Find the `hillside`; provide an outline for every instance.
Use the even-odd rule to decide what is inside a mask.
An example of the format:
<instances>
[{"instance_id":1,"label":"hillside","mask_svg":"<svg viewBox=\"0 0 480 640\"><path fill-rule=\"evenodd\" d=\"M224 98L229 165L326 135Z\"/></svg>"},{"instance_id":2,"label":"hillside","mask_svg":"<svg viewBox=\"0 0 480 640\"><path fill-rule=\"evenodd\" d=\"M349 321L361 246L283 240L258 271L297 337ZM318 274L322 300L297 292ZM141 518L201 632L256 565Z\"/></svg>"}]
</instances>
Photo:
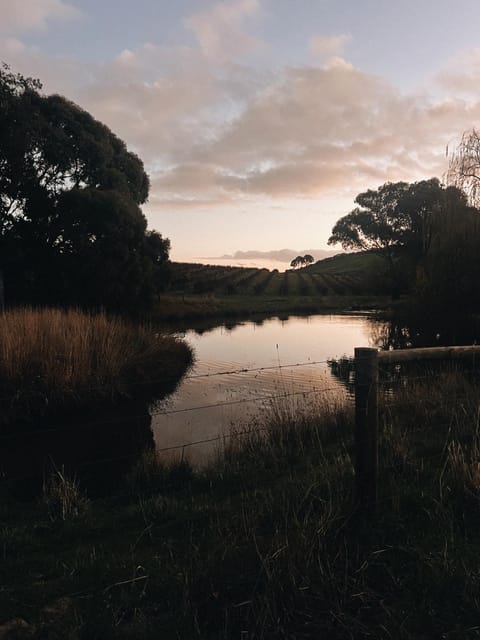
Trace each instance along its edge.
<instances>
[{"instance_id":1,"label":"hillside","mask_svg":"<svg viewBox=\"0 0 480 640\"><path fill-rule=\"evenodd\" d=\"M365 277L365 275L379 270L383 270L383 259L375 253L371 252L356 252L354 253L341 253L334 256L323 259L305 268L304 271L312 273L324 274L326 273L340 275L347 274L351 276Z\"/></svg>"},{"instance_id":2,"label":"hillside","mask_svg":"<svg viewBox=\"0 0 480 640\"><path fill-rule=\"evenodd\" d=\"M219 295L317 296L374 294L379 290L380 282L378 274L383 271L383 261L374 253L362 253L340 254L321 260L310 266L296 270L289 270L283 273L266 269L218 266L189 263L171 263L170 293L197 294L215 293Z\"/></svg>"}]
</instances>

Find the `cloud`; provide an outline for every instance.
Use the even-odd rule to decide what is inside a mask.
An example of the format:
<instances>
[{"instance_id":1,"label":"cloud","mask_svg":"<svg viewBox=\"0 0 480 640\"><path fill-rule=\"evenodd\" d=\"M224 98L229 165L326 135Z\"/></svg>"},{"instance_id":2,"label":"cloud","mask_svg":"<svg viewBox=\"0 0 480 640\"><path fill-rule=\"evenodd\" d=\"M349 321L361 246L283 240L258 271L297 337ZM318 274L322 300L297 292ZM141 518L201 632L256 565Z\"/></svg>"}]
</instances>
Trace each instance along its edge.
<instances>
[{"instance_id":1,"label":"cloud","mask_svg":"<svg viewBox=\"0 0 480 640\"><path fill-rule=\"evenodd\" d=\"M304 249L300 250L290 249L282 249L280 250L263 251L255 250L237 251L233 254L229 254L211 257L210 259L218 259L249 260L253 259L268 260L273 260L286 263L290 263L293 259L299 255L312 255L316 261L339 254L339 252L334 250L312 249Z\"/></svg>"},{"instance_id":2,"label":"cloud","mask_svg":"<svg viewBox=\"0 0 480 640\"><path fill-rule=\"evenodd\" d=\"M470 103L460 100L444 99L435 101L422 96L404 95L383 79L355 69L336 67L322 68L305 66L286 69L283 73L265 78L262 90L247 91L243 85L243 106L236 116L227 121L215 117L215 108L202 124L198 118L200 112L191 105L189 91L184 94L192 108L191 115L197 114L195 125L182 131L178 121L173 128L179 147L165 141L170 150L169 166L157 166L152 175L152 193L157 194L156 201L184 207L193 207L216 202L222 205L262 197L273 199L293 198L314 199L333 194L354 196L360 191L387 181L412 180L444 174L446 167L444 151L446 141L465 127L465 122L480 115L480 102ZM205 98L205 108L211 98L219 111L224 98L235 100L218 78L211 76L211 95ZM159 140L160 133L151 134L151 143Z\"/></svg>"},{"instance_id":3,"label":"cloud","mask_svg":"<svg viewBox=\"0 0 480 640\"><path fill-rule=\"evenodd\" d=\"M80 11L72 5L67 3L62 0L0 0L0 33L8 34L39 30L45 30L50 21L64 21L76 19L81 15Z\"/></svg>"},{"instance_id":4,"label":"cloud","mask_svg":"<svg viewBox=\"0 0 480 640\"><path fill-rule=\"evenodd\" d=\"M352 40L351 35L347 34L338 34L340 35L328 36L312 36L309 41L309 50L312 56L319 59L324 62L329 66L349 65L343 59L343 55L345 47Z\"/></svg>"},{"instance_id":5,"label":"cloud","mask_svg":"<svg viewBox=\"0 0 480 640\"><path fill-rule=\"evenodd\" d=\"M446 141L480 116L480 102L451 99L436 99L415 95L404 95L387 81L359 70L337 67L325 69L305 66L288 69L259 95L255 96L237 119L219 130L216 140L191 152L197 163L216 164L216 169L211 174L211 188L251 194L264 194L278 199L288 196L314 198L326 193L349 191L354 194L360 190L390 180L412 180L443 174L446 169L444 153ZM205 188L206 174L201 185Z\"/></svg>"},{"instance_id":6,"label":"cloud","mask_svg":"<svg viewBox=\"0 0 480 640\"><path fill-rule=\"evenodd\" d=\"M12 56L23 55L27 49L23 42L16 38L11 37L3 39L1 43L2 53L6 57L10 58Z\"/></svg>"},{"instance_id":7,"label":"cloud","mask_svg":"<svg viewBox=\"0 0 480 640\"><path fill-rule=\"evenodd\" d=\"M416 101L403 97L384 81L359 71L339 68L322 69L309 67L288 69L281 79L265 88L261 95L252 98L240 116L224 127L219 127L217 137L191 150L193 162L169 168L157 182L157 187L178 192L183 187L192 188L191 195L219 190L232 193L263 194L272 197L294 196L315 198L324 193L347 188L355 188L373 180L382 180L387 173L393 177L418 168L418 162L409 154L397 154L408 141L401 138L404 133L412 138L407 125L416 106ZM397 132L398 123L405 123L405 131Z\"/></svg>"},{"instance_id":8,"label":"cloud","mask_svg":"<svg viewBox=\"0 0 480 640\"><path fill-rule=\"evenodd\" d=\"M48 55L35 46L28 45L24 39L9 37L3 37L0 33L0 60L7 62L10 66L13 72L17 72L26 76L40 79L43 85L45 93L57 93L67 96L70 100L78 101L79 88L90 82L96 70L89 64L66 57L55 57Z\"/></svg>"},{"instance_id":9,"label":"cloud","mask_svg":"<svg viewBox=\"0 0 480 640\"><path fill-rule=\"evenodd\" d=\"M75 99L107 124L122 137L126 139L149 165L175 165L179 163L189 163L193 148L208 146L218 134L218 130L236 117L263 87L269 74L263 71L258 72L232 61L219 66L211 63L194 48L189 46L163 47L147 43L138 49L121 51L112 62L98 67L90 73L92 79L76 91Z\"/></svg>"},{"instance_id":10,"label":"cloud","mask_svg":"<svg viewBox=\"0 0 480 640\"><path fill-rule=\"evenodd\" d=\"M93 64L67 58L50 57L11 35L0 39L0 59L9 60L13 70L42 79L46 92L59 92L76 101L118 134L145 162L152 179L150 206L158 210L203 208L268 201L269 206L288 198L316 200L332 194L353 197L360 191L391 181L441 177L446 170L445 143L480 121L480 99L476 90L480 82L480 52L466 53L437 78L437 85L431 95L405 94L387 80L340 62L340 55L349 38L344 35L316 39L311 46L324 56L333 56L325 67L309 64L260 71L240 62L244 51L244 21L259 14L258 0L245 0L219 4L187 21L199 41L197 45L162 46L150 43L118 52L113 59ZM230 36L232 48L222 42ZM65 6L58 0L50 6Z\"/></svg>"},{"instance_id":11,"label":"cloud","mask_svg":"<svg viewBox=\"0 0 480 640\"><path fill-rule=\"evenodd\" d=\"M190 16L184 22L186 28L193 32L203 53L208 59L216 61L224 61L243 54L251 52L261 46L260 41L245 32L242 28L244 21L258 13L260 8L259 0L234 0L229 2L220 2L207 10Z\"/></svg>"},{"instance_id":12,"label":"cloud","mask_svg":"<svg viewBox=\"0 0 480 640\"><path fill-rule=\"evenodd\" d=\"M368 139L381 131L383 117L388 120L393 108L403 109L402 100L391 86L384 81L359 71L339 68L323 69L312 67L289 68L260 94L251 100L239 118L221 132L221 136L210 148L207 155L227 159L231 148L235 149L237 158L244 164L266 161L275 163L297 159L313 146L336 143L344 146L353 142Z\"/></svg>"},{"instance_id":13,"label":"cloud","mask_svg":"<svg viewBox=\"0 0 480 640\"><path fill-rule=\"evenodd\" d=\"M437 82L439 86L450 93L455 91L455 94L478 95L478 88L480 80L480 48L476 48L470 50L462 51L450 60L447 68L437 75Z\"/></svg>"}]
</instances>

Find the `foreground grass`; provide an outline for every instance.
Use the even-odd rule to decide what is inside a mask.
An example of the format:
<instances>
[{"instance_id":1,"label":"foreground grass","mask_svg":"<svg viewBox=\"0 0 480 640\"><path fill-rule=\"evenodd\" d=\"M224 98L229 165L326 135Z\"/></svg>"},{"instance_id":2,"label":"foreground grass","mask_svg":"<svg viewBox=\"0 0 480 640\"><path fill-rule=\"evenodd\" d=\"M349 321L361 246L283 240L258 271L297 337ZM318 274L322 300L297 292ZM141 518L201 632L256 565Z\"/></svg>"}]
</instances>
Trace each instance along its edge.
<instances>
[{"instance_id":1,"label":"foreground grass","mask_svg":"<svg viewBox=\"0 0 480 640\"><path fill-rule=\"evenodd\" d=\"M110 317L103 313L89 314L74 310L26 309L8 311L0 315L0 424L20 418L36 417L49 411L95 404L97 402L114 401L133 393L135 384L154 380L158 386L179 378L192 361L192 354L186 344L174 338L156 335L149 327L130 324L118 318Z\"/></svg>"},{"instance_id":2,"label":"foreground grass","mask_svg":"<svg viewBox=\"0 0 480 640\"><path fill-rule=\"evenodd\" d=\"M394 394L388 388L381 408L380 471L380 497L376 516L370 520L353 511L352 414L347 406L277 406L245 437L233 439L219 458L205 470L194 472L185 461L167 466L150 453L131 473L121 494L106 500L89 500L75 482L57 473L45 487L43 497L36 505L17 505L4 496L0 508L0 596L0 620L19 625L34 638L104 639L109 638L331 638L460 639L480 637L480 434L478 388L461 377L450 375L435 380L417 381Z\"/></svg>"}]
</instances>

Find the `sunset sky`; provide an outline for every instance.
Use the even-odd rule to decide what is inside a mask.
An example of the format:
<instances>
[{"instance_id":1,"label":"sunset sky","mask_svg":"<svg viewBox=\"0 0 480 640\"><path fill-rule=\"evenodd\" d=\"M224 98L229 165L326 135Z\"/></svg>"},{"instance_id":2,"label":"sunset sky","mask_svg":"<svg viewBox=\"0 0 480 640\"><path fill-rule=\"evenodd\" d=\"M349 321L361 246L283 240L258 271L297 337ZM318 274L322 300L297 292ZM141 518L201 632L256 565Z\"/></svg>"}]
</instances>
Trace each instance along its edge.
<instances>
[{"instance_id":1,"label":"sunset sky","mask_svg":"<svg viewBox=\"0 0 480 640\"><path fill-rule=\"evenodd\" d=\"M325 248L333 223L352 208L355 194L389 181L442 177L447 167L446 146L453 150L463 131L480 124L480 2L473 0L231 0L220 2L193 0L0 0L0 58L16 71L42 79L45 91L64 94L105 123L143 159L151 179L151 196L144 210L150 225L171 239L173 260L192 260L245 250Z\"/></svg>"}]
</instances>

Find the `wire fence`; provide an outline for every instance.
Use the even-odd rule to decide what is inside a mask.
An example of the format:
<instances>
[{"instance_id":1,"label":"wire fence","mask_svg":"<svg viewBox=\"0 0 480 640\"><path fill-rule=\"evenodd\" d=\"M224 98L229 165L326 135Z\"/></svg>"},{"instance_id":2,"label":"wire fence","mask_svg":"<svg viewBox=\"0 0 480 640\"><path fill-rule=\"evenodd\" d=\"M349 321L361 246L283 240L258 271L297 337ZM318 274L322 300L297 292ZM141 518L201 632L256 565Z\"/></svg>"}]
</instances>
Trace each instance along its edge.
<instances>
[{"instance_id":1,"label":"wire fence","mask_svg":"<svg viewBox=\"0 0 480 640\"><path fill-rule=\"evenodd\" d=\"M178 414L192 413L204 410L257 403L272 403L278 400L315 394L324 394L329 392L338 391L341 387L340 383L329 387L316 387L295 391L283 391L279 393L271 393L250 397L215 402L175 409L158 408L148 410L149 417L164 416L170 416ZM269 372L288 370L329 364L330 360L307 361L284 365L280 364L275 365L249 368L245 367L205 373L186 375L181 380L182 384L192 380L196 381L211 378L227 377L245 374ZM79 428L117 424L143 419L145 414L128 413L121 417L115 416L110 419L80 420L73 419L73 424ZM36 435L64 431L65 423L58 426L46 428L38 428L21 431L21 436ZM140 382L129 382L130 387L142 385L154 385L160 382L164 382L166 378L145 380ZM9 432L5 434L0 434L0 441L17 437L16 433ZM104 386L92 386L87 389L105 391L109 388ZM191 443L185 442L179 448ZM170 400L168 395L165 402Z\"/></svg>"},{"instance_id":2,"label":"wire fence","mask_svg":"<svg viewBox=\"0 0 480 640\"><path fill-rule=\"evenodd\" d=\"M392 416L394 412L412 412L414 407L424 410L430 405L434 411L438 402L428 391L428 384L436 385L441 374L432 367L419 371L418 366L410 372L404 363L397 365L390 354L387 361L377 357L374 389L375 401L372 405L372 380L362 382L361 367L358 360L349 363L335 375L334 360L310 360L283 365L226 368L221 370L187 374L183 379L185 385L211 378L226 378L233 386L230 393L238 393L237 382L231 378L252 374L265 375L304 368L312 373L307 378L307 387L302 389L285 388L280 392L262 392L257 395L213 402L197 403L192 406L172 408L164 406L155 407L148 411L126 411L124 415L109 418L77 419L72 421L74 428L87 437L86 430L110 426L126 429L137 422L140 426L151 419L166 417L199 416L201 412L234 407L241 410L248 405L268 407L289 399L318 397L327 402L341 395L343 400L356 405L356 418L354 454L357 478L366 473L367 479L359 480L357 491L365 492L365 486L371 485L361 500L369 504L376 501L378 474L395 470L396 466L386 461L380 463L371 455L378 443L378 417L372 433L371 415L378 415L378 406L384 416ZM240 438L267 432L271 428L260 425L244 427L239 423L228 431L196 436L191 432L189 439L173 444L157 445L156 452L160 454L180 451L183 459L186 450L204 445L224 445L233 438ZM64 433L67 426L59 422L52 427L24 430L19 433L0 433L4 456L8 449L9 441ZM78 469L137 459L140 451L134 450L121 455L103 456L78 462ZM460 404L469 398L453 390L444 400ZM326 370L330 368L329 377L322 381L315 377L316 373ZM132 385L156 384L159 380L147 380ZM192 431L202 425L201 419L191 426ZM409 397L408 390L414 387L416 392ZM364 400L364 406L359 408L361 396ZM91 390L100 390L99 386L91 386ZM441 455L436 453L434 457L441 459ZM442 428L448 429L449 425L443 424Z\"/></svg>"},{"instance_id":3,"label":"wire fence","mask_svg":"<svg viewBox=\"0 0 480 640\"><path fill-rule=\"evenodd\" d=\"M150 417L165 416L195 412L210 409L257 403L272 403L278 400L301 396L306 397L315 394L322 395L332 392L339 392L342 388L342 381L328 387L314 387L297 391L286 391L275 394L271 393L254 397L242 398L235 400L223 401L175 409L154 409L149 411ZM249 368L245 367L205 373L187 375L182 378L182 382L244 374L279 371L321 365L329 365L335 360L310 360L291 364L267 366ZM127 423L144 418L145 414L129 414L123 417L114 417L110 419L103 419L74 422L77 428ZM378 381L378 388L383 391L385 396L396 392L396 388L392 384L392 371L385 368L379 368L379 373L387 379ZM422 375L397 377L397 386L399 381L404 385L420 381L431 381L436 376L432 372ZM52 433L65 430L65 424L57 427L37 429L21 432L22 437L28 435ZM136 382L129 382L129 386L152 385L166 380L157 378ZM409 400L402 396L402 402L431 402L431 397L420 398L417 396ZM6 439L17 437L16 433L0 434L0 441ZM107 390L106 386L90 386L86 390ZM191 446L196 443L186 442L177 447ZM354 370L354 358L349 358L353 372ZM384 403L383 407L396 406L395 402L389 404ZM347 391L352 395L351 390L347 386ZM354 389L354 379L350 386Z\"/></svg>"},{"instance_id":4,"label":"wire fence","mask_svg":"<svg viewBox=\"0 0 480 640\"><path fill-rule=\"evenodd\" d=\"M315 386L311 377L311 388L273 393L262 393L253 397L245 397L232 400L226 400L170 409L163 406L159 408L152 408L147 412L138 413L127 411L125 415L90 419L79 419L74 416L70 419L61 420L54 418L55 426L43 427L38 427L16 431L11 429L5 433L0 433L0 443L6 444L10 441L21 439L25 441L29 437L35 437L50 436L57 433L64 433L70 422L73 427L79 431L85 430L89 428L130 425L148 418L178 416L182 414L194 414L208 410L262 404L266 406L285 399L299 397L307 397L315 394L324 395L337 390L341 387L339 383L325 387ZM188 374L182 378L182 385L188 384L189 381L196 382L212 378L229 378L252 374L259 375L265 373L282 372L288 370L318 367L328 365L329 360L309 360L287 364L277 364L269 366L245 367L236 367L214 371ZM157 447L158 452L181 450L202 444L223 441L232 437L234 433L223 433L210 437L185 441L173 446ZM152 385L166 381L164 377L160 379L151 379L139 382L134 381L128 386ZM90 385L89 390L93 391L97 390L106 391L106 387ZM240 431L236 429L235 436L246 435L247 431ZM108 461L102 458L98 463ZM96 461L84 464L96 464ZM232 385L236 381L230 380ZM135 456L123 456L126 458Z\"/></svg>"},{"instance_id":5,"label":"wire fence","mask_svg":"<svg viewBox=\"0 0 480 640\"><path fill-rule=\"evenodd\" d=\"M282 377L282 373L289 370L320 368L317 373L325 370L330 360L308 360L300 362L251 367L233 367L220 370L189 374L183 377L182 384L186 385L213 378L225 378L227 382L226 393L233 393L239 377L251 374L258 376L279 373L280 381L285 388L279 392L261 393L257 395L230 400L226 400L170 409L163 406L142 412L126 411L124 415L89 419L80 419L76 418L61 420L55 419L56 425L48 427L25 428L18 431L10 430L0 435L0 475L0 480L8 480L8 474L2 474L2 454L9 456L9 444L21 442L30 447L28 439L33 437L36 447L40 439L48 436L50 443L58 433L64 436L72 431L72 427L76 432L75 437L95 438L94 430L112 427L127 430L142 422L158 418L187 415L196 416L203 412L211 410L223 410L230 407L240 409L248 405L266 408L288 399L299 398L308 398L314 395L324 397L331 393L338 392L343 388L340 382L327 385L319 383L313 372L308 377L308 388L288 390ZM231 439L245 437L249 435L265 433L269 428L256 425L246 427L238 426L222 432L220 423L217 434L196 438L192 435L179 443L166 446L158 445L154 450L159 454L181 451L183 457L186 450L202 445L225 444ZM94 459L79 461L76 465L77 472L87 468L138 459L140 452L134 451L119 455L95 457ZM156 384L166 378L137 382L133 382L131 386ZM39 451L47 462L54 455L47 452ZM31 476L14 474L16 480L28 480ZM91 385L90 390L104 390L104 387ZM202 423L200 419L193 429L202 427ZM62 461L54 461L54 467L58 466ZM229 390L228 383L234 387Z\"/></svg>"},{"instance_id":6,"label":"wire fence","mask_svg":"<svg viewBox=\"0 0 480 640\"><path fill-rule=\"evenodd\" d=\"M181 381L197 380L227 376L255 373L278 371L329 364L332 360L307 360L307 361L282 365L278 364L270 366L255 367L251 368L245 367L234 368L229 370L207 372L196 374L187 374L182 377ZM157 385L161 387L170 383L179 383L178 375L171 375L165 374L160 377L137 380L128 379L124 381L124 386L129 392L139 387L153 387ZM80 385L76 386L77 393L93 392L94 391L107 394L111 392L113 385L104 382L93 385ZM22 392L22 396L34 395L38 392L32 391Z\"/></svg>"}]
</instances>

